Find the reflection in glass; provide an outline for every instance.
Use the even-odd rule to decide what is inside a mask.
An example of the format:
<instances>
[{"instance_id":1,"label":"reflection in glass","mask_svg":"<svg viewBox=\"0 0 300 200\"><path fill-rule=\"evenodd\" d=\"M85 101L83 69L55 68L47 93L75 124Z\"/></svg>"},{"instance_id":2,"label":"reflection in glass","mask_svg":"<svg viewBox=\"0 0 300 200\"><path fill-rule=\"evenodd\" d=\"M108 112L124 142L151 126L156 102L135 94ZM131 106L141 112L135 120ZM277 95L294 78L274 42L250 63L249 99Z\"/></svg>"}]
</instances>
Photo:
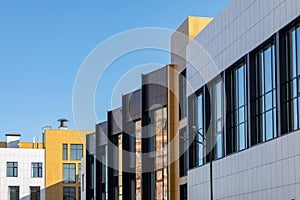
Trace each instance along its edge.
<instances>
[{"instance_id":1,"label":"reflection in glass","mask_svg":"<svg viewBox=\"0 0 300 200\"><path fill-rule=\"evenodd\" d=\"M275 48L274 44L269 44L271 45L266 46L256 53L254 57L254 64L253 68L255 71L255 78L251 84L255 85L255 113L252 114L253 120L254 122L252 132L252 141L251 139L253 145L273 138L277 136L276 119L276 95L275 60Z\"/></svg>"},{"instance_id":2,"label":"reflection in glass","mask_svg":"<svg viewBox=\"0 0 300 200\"><path fill-rule=\"evenodd\" d=\"M285 57L285 61L281 66L281 76L282 74L281 83L281 93L282 97L281 99L282 111L283 117L281 118L282 126L283 133L287 133L296 130L300 128L299 118L300 118L299 106L300 102L299 103L300 89L300 28L298 24L297 26L293 27L285 33L283 39L284 43Z\"/></svg>"},{"instance_id":3,"label":"reflection in glass","mask_svg":"<svg viewBox=\"0 0 300 200\"><path fill-rule=\"evenodd\" d=\"M246 148L248 139L247 138L247 94L246 85L247 87L246 78L246 64L242 63L236 66L228 72L227 95L229 97L233 97L227 99L227 138L226 136L227 144L227 152L228 154L242 150ZM258 107L258 111L262 108Z\"/></svg>"},{"instance_id":4,"label":"reflection in glass","mask_svg":"<svg viewBox=\"0 0 300 200\"><path fill-rule=\"evenodd\" d=\"M203 145L204 139L203 137L205 133L204 132L204 119L203 102L203 94L202 92L198 95L197 99L198 107L198 125L197 129L198 131L195 137L196 141L195 140L194 144L198 153L197 160L198 161L197 166L203 165Z\"/></svg>"},{"instance_id":5,"label":"reflection in glass","mask_svg":"<svg viewBox=\"0 0 300 200\"><path fill-rule=\"evenodd\" d=\"M135 122L135 126L136 146L136 200L141 200L142 198L142 193L141 195L142 190L141 186L142 166L142 157L141 159L142 153L142 149L141 142L142 144L141 137L141 120Z\"/></svg>"},{"instance_id":6,"label":"reflection in glass","mask_svg":"<svg viewBox=\"0 0 300 200\"><path fill-rule=\"evenodd\" d=\"M212 93L212 123L213 131L211 135L212 136L208 136L213 147L214 155L214 159L217 159L222 157L224 152L223 147L223 103L224 99L223 92L223 86L221 78L213 83L211 91Z\"/></svg>"},{"instance_id":7,"label":"reflection in glass","mask_svg":"<svg viewBox=\"0 0 300 200\"><path fill-rule=\"evenodd\" d=\"M159 200L164 200L168 199L168 187L167 166L168 166L167 159L167 110L166 108L162 108L154 111L154 120L153 129L151 130L155 130L155 166L156 170L155 177L155 187L156 199Z\"/></svg>"}]
</instances>

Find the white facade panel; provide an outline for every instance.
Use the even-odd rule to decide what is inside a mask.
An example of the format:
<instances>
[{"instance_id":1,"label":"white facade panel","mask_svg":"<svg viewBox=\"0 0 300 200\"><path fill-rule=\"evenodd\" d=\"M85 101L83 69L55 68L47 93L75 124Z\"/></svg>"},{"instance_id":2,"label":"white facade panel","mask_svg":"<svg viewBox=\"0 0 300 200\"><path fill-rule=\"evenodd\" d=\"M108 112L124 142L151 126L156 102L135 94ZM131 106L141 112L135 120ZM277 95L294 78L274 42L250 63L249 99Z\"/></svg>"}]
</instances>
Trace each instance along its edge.
<instances>
[{"instance_id":1,"label":"white facade panel","mask_svg":"<svg viewBox=\"0 0 300 200\"><path fill-rule=\"evenodd\" d=\"M30 200L30 187L40 187L40 196L42 200L46 199L45 198L45 167L44 163L45 157L45 149L33 149L11 148L0 148L0 195L1 199L5 200L9 198L9 186L19 186L19 196L21 200ZM18 177L7 177L7 162L18 162ZM42 177L36 178L32 176L32 162L42 163Z\"/></svg>"},{"instance_id":2,"label":"white facade panel","mask_svg":"<svg viewBox=\"0 0 300 200\"><path fill-rule=\"evenodd\" d=\"M81 180L81 200L86 200L86 157L83 157L81 160L81 174L80 174L82 182Z\"/></svg>"}]
</instances>

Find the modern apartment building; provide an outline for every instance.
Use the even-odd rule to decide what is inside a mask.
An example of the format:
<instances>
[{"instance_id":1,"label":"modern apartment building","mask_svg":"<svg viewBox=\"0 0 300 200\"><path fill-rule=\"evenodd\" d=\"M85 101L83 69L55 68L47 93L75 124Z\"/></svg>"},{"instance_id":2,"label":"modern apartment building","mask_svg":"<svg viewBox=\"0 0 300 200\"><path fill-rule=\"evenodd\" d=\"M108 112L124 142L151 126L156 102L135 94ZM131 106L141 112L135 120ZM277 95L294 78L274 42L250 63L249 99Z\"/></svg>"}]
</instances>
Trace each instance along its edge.
<instances>
[{"instance_id":1,"label":"modern apartment building","mask_svg":"<svg viewBox=\"0 0 300 200\"><path fill-rule=\"evenodd\" d=\"M122 96L122 108L108 112L107 121L96 125L96 142L91 144L97 149L92 154L93 162L86 162L87 171L94 169L93 176L87 176L87 182L92 181L94 185L91 189L94 198L101 199L217 199L300 199L300 89L300 1L292 0L233 0L215 19L190 17L181 25L171 38L172 50L171 60L173 64L148 74L142 76L141 89ZM88 168L90 163L94 163L92 168Z\"/></svg>"},{"instance_id":2,"label":"modern apartment building","mask_svg":"<svg viewBox=\"0 0 300 200\"><path fill-rule=\"evenodd\" d=\"M58 129L44 129L43 134L43 140L45 151L45 166L46 170L45 175L45 185L46 189L45 193L46 199L69 200L80 199L81 195L81 175L81 160L85 155L84 147L86 135L92 133L92 131L74 130L68 130L66 124L67 120L63 119L59 119L60 125Z\"/></svg>"},{"instance_id":3,"label":"modern apartment building","mask_svg":"<svg viewBox=\"0 0 300 200\"><path fill-rule=\"evenodd\" d=\"M45 151L42 147L42 144L37 142L20 142L21 134L11 133L6 134L7 142L0 142L0 199L7 200L44 200L45 198Z\"/></svg>"},{"instance_id":4,"label":"modern apartment building","mask_svg":"<svg viewBox=\"0 0 300 200\"><path fill-rule=\"evenodd\" d=\"M300 2L296 0L248 0L244 1L233 0L217 17L186 46L187 60L187 82L191 87L187 90L188 100L188 130L190 135L195 135L194 140L195 145L191 145L190 163L187 180L188 194L188 199L300 199L300 158L299 109L300 103L299 99L300 35ZM212 158L212 165L208 164Z\"/></svg>"}]
</instances>

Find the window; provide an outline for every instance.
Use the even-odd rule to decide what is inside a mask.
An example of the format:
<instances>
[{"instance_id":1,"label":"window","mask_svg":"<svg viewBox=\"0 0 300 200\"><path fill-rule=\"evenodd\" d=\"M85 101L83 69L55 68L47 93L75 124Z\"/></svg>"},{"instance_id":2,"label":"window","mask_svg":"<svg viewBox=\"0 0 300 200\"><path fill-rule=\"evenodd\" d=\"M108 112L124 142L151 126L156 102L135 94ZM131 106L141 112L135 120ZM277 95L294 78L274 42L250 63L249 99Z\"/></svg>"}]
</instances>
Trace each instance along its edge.
<instances>
[{"instance_id":1,"label":"window","mask_svg":"<svg viewBox=\"0 0 300 200\"><path fill-rule=\"evenodd\" d=\"M32 177L42 177L42 165L44 164L40 163L32 163Z\"/></svg>"},{"instance_id":2,"label":"window","mask_svg":"<svg viewBox=\"0 0 300 200\"><path fill-rule=\"evenodd\" d=\"M211 129L209 134L207 134L206 139L208 140L209 144L208 146L206 141L206 143L207 147L207 151L211 151L210 150L212 146L213 155L213 159L217 159L223 157L224 153L224 149L223 141L224 143L223 130L223 103L224 101L223 86L224 88L222 79L218 78L218 79L213 81L211 84L210 88L211 96L211 108L212 110L211 115L212 113L211 120Z\"/></svg>"},{"instance_id":3,"label":"window","mask_svg":"<svg viewBox=\"0 0 300 200\"><path fill-rule=\"evenodd\" d=\"M79 186L78 191L78 199L81 200L81 188Z\"/></svg>"},{"instance_id":4,"label":"window","mask_svg":"<svg viewBox=\"0 0 300 200\"><path fill-rule=\"evenodd\" d=\"M189 102L188 106L189 112L188 111L189 117L189 130L190 134L189 137L192 141L189 148L189 168L191 169L195 167L203 165L204 161L205 161L204 156L204 147L203 145L205 141L204 140L205 135L204 120L205 113L204 106L205 102L204 95L204 91L207 90L205 86L203 89L196 94L189 97Z\"/></svg>"},{"instance_id":5,"label":"window","mask_svg":"<svg viewBox=\"0 0 300 200\"><path fill-rule=\"evenodd\" d=\"M168 184L167 165L168 167L167 158L167 143L168 139L167 137L168 135L167 130L165 124L167 121L167 108L162 108L154 111L154 121L153 119L154 127L154 132L151 133L152 134L154 133L155 137L155 160L156 178L155 176L156 184L155 188L156 194L156 198L159 199L167 199L167 190Z\"/></svg>"},{"instance_id":6,"label":"window","mask_svg":"<svg viewBox=\"0 0 300 200\"><path fill-rule=\"evenodd\" d=\"M141 131L142 127L141 126L141 120L135 122L135 133L136 139L135 143L136 147L135 146L136 156L136 162L135 160L136 166L136 183L134 184L136 189L135 193L136 195L136 200L141 200L142 198L141 194L142 192L141 184L142 168L142 146Z\"/></svg>"},{"instance_id":7,"label":"window","mask_svg":"<svg viewBox=\"0 0 300 200\"><path fill-rule=\"evenodd\" d=\"M40 187L30 187L30 200L40 200Z\"/></svg>"},{"instance_id":8,"label":"window","mask_svg":"<svg viewBox=\"0 0 300 200\"><path fill-rule=\"evenodd\" d=\"M78 164L78 181L80 184L81 180L81 164Z\"/></svg>"},{"instance_id":9,"label":"window","mask_svg":"<svg viewBox=\"0 0 300 200\"><path fill-rule=\"evenodd\" d=\"M180 177L187 176L188 164L188 150L187 152L188 146L188 137L187 133L186 128L182 128L184 129L180 129L179 134L179 149L180 157L179 161L180 165Z\"/></svg>"},{"instance_id":10,"label":"window","mask_svg":"<svg viewBox=\"0 0 300 200\"><path fill-rule=\"evenodd\" d=\"M283 113L282 122L282 129L283 133L287 133L296 130L300 129L300 23L290 29L284 34L283 41L283 50L284 48L283 57L283 61L281 65L281 95L282 115Z\"/></svg>"},{"instance_id":11,"label":"window","mask_svg":"<svg viewBox=\"0 0 300 200\"><path fill-rule=\"evenodd\" d=\"M83 146L82 144L71 144L71 160L80 160L82 158Z\"/></svg>"},{"instance_id":12,"label":"window","mask_svg":"<svg viewBox=\"0 0 300 200\"><path fill-rule=\"evenodd\" d=\"M63 160L68 160L68 144L63 144Z\"/></svg>"},{"instance_id":13,"label":"window","mask_svg":"<svg viewBox=\"0 0 300 200\"><path fill-rule=\"evenodd\" d=\"M64 187L63 190L63 200L72 200L76 199L76 188L74 187Z\"/></svg>"},{"instance_id":14,"label":"window","mask_svg":"<svg viewBox=\"0 0 300 200\"><path fill-rule=\"evenodd\" d=\"M274 44L269 44L254 54L253 62L254 66L250 68L254 70L252 73L252 77L253 77L251 85L253 85L251 95L254 108L252 108L252 123L253 127L252 128L251 141L252 145L269 140L276 137L276 130L277 132L276 123L276 92L275 69L275 49Z\"/></svg>"},{"instance_id":15,"label":"window","mask_svg":"<svg viewBox=\"0 0 300 200\"><path fill-rule=\"evenodd\" d=\"M229 71L226 85L228 98L227 99L227 138L226 136L227 144L227 152L228 154L242 150L246 148L247 144L247 93L246 86L247 88L246 79L246 64L242 63L233 67L233 69Z\"/></svg>"},{"instance_id":16,"label":"window","mask_svg":"<svg viewBox=\"0 0 300 200\"><path fill-rule=\"evenodd\" d=\"M204 158L203 151L203 145L205 132L204 131L204 111L203 107L204 103L203 92L201 92L197 97L197 120L195 140L193 144L196 148L196 154L197 156L196 161L196 165L199 166L203 164L203 156Z\"/></svg>"},{"instance_id":17,"label":"window","mask_svg":"<svg viewBox=\"0 0 300 200\"><path fill-rule=\"evenodd\" d=\"M19 200L19 186L10 186L8 187L9 189L9 200Z\"/></svg>"},{"instance_id":18,"label":"window","mask_svg":"<svg viewBox=\"0 0 300 200\"><path fill-rule=\"evenodd\" d=\"M66 183L75 183L75 173L76 175L75 168L75 164L63 164L63 182Z\"/></svg>"},{"instance_id":19,"label":"window","mask_svg":"<svg viewBox=\"0 0 300 200\"><path fill-rule=\"evenodd\" d=\"M18 163L16 162L7 162L7 177L18 177Z\"/></svg>"},{"instance_id":20,"label":"window","mask_svg":"<svg viewBox=\"0 0 300 200\"><path fill-rule=\"evenodd\" d=\"M84 178L84 174L82 174L81 181L81 187L83 192L84 190L85 186L84 188L84 183L85 179Z\"/></svg>"},{"instance_id":21,"label":"window","mask_svg":"<svg viewBox=\"0 0 300 200\"><path fill-rule=\"evenodd\" d=\"M179 76L179 104L180 102L179 109L179 114L180 112L179 117L180 117L179 120L185 118L187 113L186 110L186 89L187 91L186 86L186 70L184 70Z\"/></svg>"},{"instance_id":22,"label":"window","mask_svg":"<svg viewBox=\"0 0 300 200\"><path fill-rule=\"evenodd\" d=\"M183 184L185 185L180 185L180 200L187 200L187 184Z\"/></svg>"}]
</instances>

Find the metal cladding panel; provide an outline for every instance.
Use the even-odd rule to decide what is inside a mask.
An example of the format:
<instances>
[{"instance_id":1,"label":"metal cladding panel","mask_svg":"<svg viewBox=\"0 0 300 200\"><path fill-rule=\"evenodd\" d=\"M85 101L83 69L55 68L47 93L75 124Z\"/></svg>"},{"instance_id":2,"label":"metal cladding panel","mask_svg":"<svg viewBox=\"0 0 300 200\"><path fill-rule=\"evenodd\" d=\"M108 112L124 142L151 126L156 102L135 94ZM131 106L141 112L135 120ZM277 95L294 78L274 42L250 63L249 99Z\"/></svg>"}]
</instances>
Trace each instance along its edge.
<instances>
[{"instance_id":1,"label":"metal cladding panel","mask_svg":"<svg viewBox=\"0 0 300 200\"><path fill-rule=\"evenodd\" d=\"M142 94L141 89L135 91L125 95L122 98L122 103L123 121L124 122L134 121L140 119L141 117L141 111L142 105L141 107L142 99L141 93Z\"/></svg>"},{"instance_id":2,"label":"metal cladding panel","mask_svg":"<svg viewBox=\"0 0 300 200\"><path fill-rule=\"evenodd\" d=\"M119 108L108 112L108 136L110 136L121 133L122 131L122 108Z\"/></svg>"},{"instance_id":3,"label":"metal cladding panel","mask_svg":"<svg viewBox=\"0 0 300 200\"><path fill-rule=\"evenodd\" d=\"M193 41L188 44L186 48L187 60L187 79L192 88L187 91L189 96L215 77L222 71L228 68L242 57L249 53L299 16L300 10L300 1L292 0L247 0L243 1L239 0L232 0L225 9L224 9L197 35Z\"/></svg>"},{"instance_id":4,"label":"metal cladding panel","mask_svg":"<svg viewBox=\"0 0 300 200\"><path fill-rule=\"evenodd\" d=\"M96 145L97 147L102 146L107 144L107 121L97 124L96 125Z\"/></svg>"},{"instance_id":5,"label":"metal cladding panel","mask_svg":"<svg viewBox=\"0 0 300 200\"><path fill-rule=\"evenodd\" d=\"M167 105L167 101L168 97L167 92L167 66L165 66L165 67L145 75L143 75L142 80L143 85L142 86L142 93L143 111L147 111L162 107Z\"/></svg>"},{"instance_id":6,"label":"metal cladding panel","mask_svg":"<svg viewBox=\"0 0 300 200\"><path fill-rule=\"evenodd\" d=\"M90 155L91 154L95 154L95 150L96 142L95 136L96 136L95 132L87 135L86 136L86 147Z\"/></svg>"}]
</instances>

